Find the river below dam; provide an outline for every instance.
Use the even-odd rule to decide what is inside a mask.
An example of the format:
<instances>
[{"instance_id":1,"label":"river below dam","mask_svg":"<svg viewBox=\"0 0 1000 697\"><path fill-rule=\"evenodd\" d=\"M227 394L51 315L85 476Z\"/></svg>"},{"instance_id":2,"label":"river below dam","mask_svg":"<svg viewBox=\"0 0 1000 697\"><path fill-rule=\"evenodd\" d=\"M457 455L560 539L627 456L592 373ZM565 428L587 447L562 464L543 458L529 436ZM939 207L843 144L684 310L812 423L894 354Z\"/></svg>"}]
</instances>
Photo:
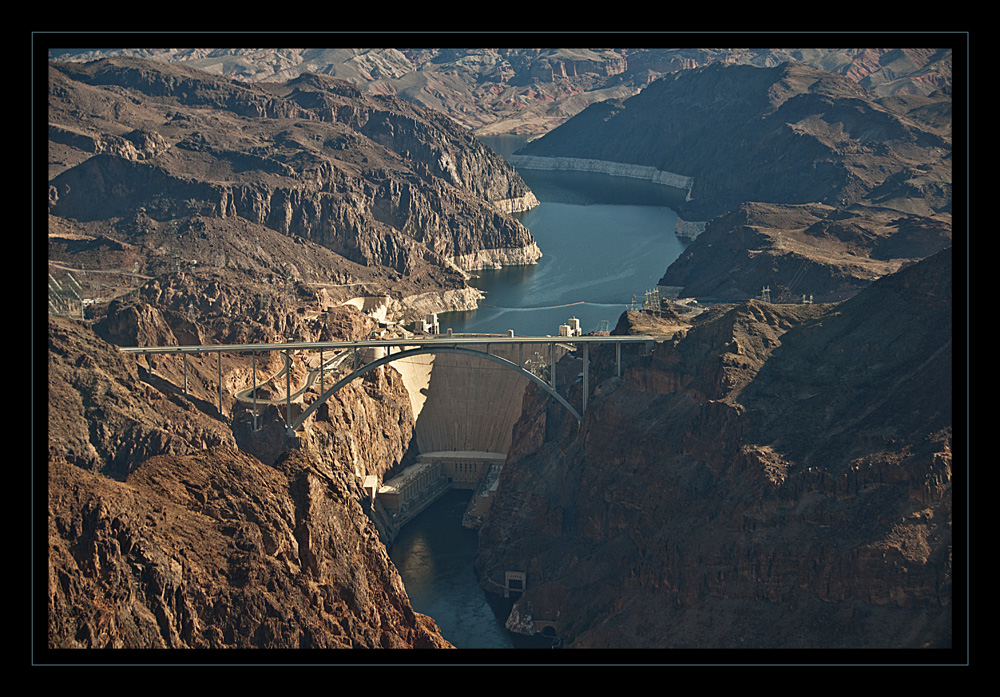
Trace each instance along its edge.
<instances>
[{"instance_id":1,"label":"river below dam","mask_svg":"<svg viewBox=\"0 0 1000 697\"><path fill-rule=\"evenodd\" d=\"M640 303L688 244L674 234L678 192L647 181L610 177L602 174L523 170L521 175L541 203L538 207L517 217L532 233L543 255L537 265L479 272L473 284L487 294L476 311L439 314L441 331L506 334L510 329L519 335L558 335L559 326L572 317L579 319L584 333L613 328L635 297ZM518 636L503 627L513 601L486 594L478 585L473 569L478 533L460 525L471 492L452 490L401 529L389 553L402 578L414 610L434 618L446 639L460 649L554 648L552 638ZM482 139L505 158L525 140L508 138Z\"/></svg>"},{"instance_id":2,"label":"river below dam","mask_svg":"<svg viewBox=\"0 0 1000 697\"><path fill-rule=\"evenodd\" d=\"M444 638L460 649L476 649L551 648L553 640L549 638L527 637L510 632L503 626L513 602L498 596L488 596L477 583L473 569L473 560L477 545L477 532L462 526L461 521L472 494L471 490L450 490L412 521L404 526L392 544L389 555L402 578L413 609L436 620Z\"/></svg>"}]
</instances>

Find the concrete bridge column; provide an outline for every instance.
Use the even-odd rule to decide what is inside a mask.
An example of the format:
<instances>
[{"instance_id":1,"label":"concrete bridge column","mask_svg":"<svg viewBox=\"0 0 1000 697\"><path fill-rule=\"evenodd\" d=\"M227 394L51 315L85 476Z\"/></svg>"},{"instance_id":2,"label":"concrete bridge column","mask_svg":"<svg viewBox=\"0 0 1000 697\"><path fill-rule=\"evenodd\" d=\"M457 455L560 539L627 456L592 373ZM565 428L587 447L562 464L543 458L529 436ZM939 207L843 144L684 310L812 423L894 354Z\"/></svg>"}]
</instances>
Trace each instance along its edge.
<instances>
[{"instance_id":1,"label":"concrete bridge column","mask_svg":"<svg viewBox=\"0 0 1000 697\"><path fill-rule=\"evenodd\" d=\"M290 385L291 363L290 354L288 349L285 350L286 368L286 422L290 427L292 423L290 404Z\"/></svg>"},{"instance_id":2,"label":"concrete bridge column","mask_svg":"<svg viewBox=\"0 0 1000 697\"><path fill-rule=\"evenodd\" d=\"M552 388L556 390L558 389L556 379L556 367L557 359L555 342L550 343L550 361L551 367L550 372L551 384Z\"/></svg>"}]
</instances>

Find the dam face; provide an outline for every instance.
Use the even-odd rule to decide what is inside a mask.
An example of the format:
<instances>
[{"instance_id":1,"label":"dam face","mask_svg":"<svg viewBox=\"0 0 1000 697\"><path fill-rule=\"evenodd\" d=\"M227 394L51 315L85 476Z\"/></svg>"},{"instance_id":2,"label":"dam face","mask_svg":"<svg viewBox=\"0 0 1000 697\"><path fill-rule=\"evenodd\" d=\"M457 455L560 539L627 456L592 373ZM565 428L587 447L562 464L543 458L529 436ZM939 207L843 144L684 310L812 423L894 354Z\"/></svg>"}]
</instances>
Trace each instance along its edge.
<instances>
[{"instance_id":1,"label":"dam face","mask_svg":"<svg viewBox=\"0 0 1000 697\"><path fill-rule=\"evenodd\" d=\"M505 455L510 447L512 429L521 412L524 390L530 380L516 372L484 358L453 354L417 356L396 361L391 365L400 372L410 395L414 416L418 452L425 453L444 451L472 451ZM496 345L492 349L492 353L518 363L518 347ZM525 352L534 355L535 349L526 348Z\"/></svg>"},{"instance_id":2,"label":"dam face","mask_svg":"<svg viewBox=\"0 0 1000 697\"><path fill-rule=\"evenodd\" d=\"M426 507L449 488L476 489L467 518L471 526L484 513L511 444L513 426L521 414L524 391L530 380L517 372L488 359L469 355L444 353L413 356L393 361L390 365L400 373L411 398L418 455L417 463L384 484L377 495L398 528ZM489 351L516 364L530 361L550 363L549 344L519 346L496 344Z\"/></svg>"}]
</instances>

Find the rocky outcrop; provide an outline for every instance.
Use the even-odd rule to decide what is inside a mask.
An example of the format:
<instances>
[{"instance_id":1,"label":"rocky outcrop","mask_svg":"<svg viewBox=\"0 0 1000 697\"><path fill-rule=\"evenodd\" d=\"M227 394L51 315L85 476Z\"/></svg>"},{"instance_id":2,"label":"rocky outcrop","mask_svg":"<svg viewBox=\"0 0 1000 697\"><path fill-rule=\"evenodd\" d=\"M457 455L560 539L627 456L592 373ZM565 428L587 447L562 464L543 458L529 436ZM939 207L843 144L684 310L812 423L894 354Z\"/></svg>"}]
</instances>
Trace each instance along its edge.
<instances>
[{"instance_id":1,"label":"rocky outcrop","mask_svg":"<svg viewBox=\"0 0 1000 697\"><path fill-rule=\"evenodd\" d=\"M500 211L506 213L515 213L528 211L540 204L533 193L530 192L524 196L508 199L497 200L492 204Z\"/></svg>"},{"instance_id":2,"label":"rocky outcrop","mask_svg":"<svg viewBox=\"0 0 1000 697\"><path fill-rule=\"evenodd\" d=\"M362 648L450 648L431 619L412 611L401 581L361 504L356 478L343 472L320 472L300 452L290 451L274 469L236 450L220 448L186 456L158 456L146 461L121 483L55 459L49 462L48 499L48 649L109 648L140 649L177 648L217 649Z\"/></svg>"},{"instance_id":3,"label":"rocky outcrop","mask_svg":"<svg viewBox=\"0 0 1000 697\"><path fill-rule=\"evenodd\" d=\"M632 96L658 77L719 62L770 67L790 60L841 74L884 96L919 97L952 85L952 48L940 48L881 49L877 48L843 49L640 48L590 49L493 48L442 49L432 48L276 49L89 49L52 51L53 59L81 61L111 56L135 56L181 64L245 81L287 81L307 72L347 79L368 94L399 95L446 114L479 133L544 134L595 101Z\"/></svg>"},{"instance_id":4,"label":"rocky outcrop","mask_svg":"<svg viewBox=\"0 0 1000 697\"><path fill-rule=\"evenodd\" d=\"M446 268L473 262L482 254L493 260L534 247L532 235L508 213L538 204L515 171L500 157L447 118L404 101L366 96L344 81L307 74L287 83L252 86L182 67L131 59L115 59L86 64L53 64L50 71L50 131L63 168L51 181L49 201L52 215L86 222L130 217L140 212L157 221L181 220L194 216L242 220L315 242L360 265L386 267L408 277L427 267ZM129 106L141 102L141 112Z\"/></svg>"},{"instance_id":5,"label":"rocky outcrop","mask_svg":"<svg viewBox=\"0 0 1000 697\"><path fill-rule=\"evenodd\" d=\"M208 395L197 403L153 388L145 382L138 366L77 321L61 318L50 318L48 356L48 457L64 460L77 467L121 480L145 459L157 454L185 455L204 448L235 445L232 433L221 423Z\"/></svg>"},{"instance_id":6,"label":"rocky outcrop","mask_svg":"<svg viewBox=\"0 0 1000 697\"><path fill-rule=\"evenodd\" d=\"M553 622L564 646L650 648L855 648L950 647L952 642L951 479L952 475L951 314L951 249L878 281L852 299L833 305L780 306L754 301L705 313L685 335L650 352L628 351L623 378L615 378L614 353L593 352L593 395L581 425L529 392L497 494L481 532L476 566L484 587L495 587L507 570L526 571L526 588L512 615L523 632Z\"/></svg>"},{"instance_id":7,"label":"rocky outcrop","mask_svg":"<svg viewBox=\"0 0 1000 697\"><path fill-rule=\"evenodd\" d=\"M497 249L488 249L478 251L458 257L453 260L459 268L477 269L500 268L515 265L530 265L536 263L542 254L536 244L532 243L532 245L515 250Z\"/></svg>"},{"instance_id":8,"label":"rocky outcrop","mask_svg":"<svg viewBox=\"0 0 1000 697\"><path fill-rule=\"evenodd\" d=\"M482 292L474 288L459 289L442 293L431 292L407 296L397 303L392 303L392 312L394 317L398 317L401 322L408 322L424 319L427 315L437 312L459 311L475 309L480 301L484 296Z\"/></svg>"},{"instance_id":9,"label":"rocky outcrop","mask_svg":"<svg viewBox=\"0 0 1000 697\"><path fill-rule=\"evenodd\" d=\"M818 302L838 301L854 294L874 281L952 245L951 215L927 217L858 206L847 209L817 204L795 206L746 203L710 221L665 273L659 285L674 287L681 297L737 301L759 296L766 287L773 302L799 302L803 297Z\"/></svg>"},{"instance_id":10,"label":"rocky outcrop","mask_svg":"<svg viewBox=\"0 0 1000 697\"><path fill-rule=\"evenodd\" d=\"M594 104L557 129L527 144L517 155L623 163L691 177L690 200L679 212L686 221L705 221L746 201L777 203L818 203L845 206L868 199L898 210L912 198L912 187L921 188L925 211L947 211L950 205L950 129L913 118L910 111L891 101L884 101L851 80L806 65L785 63L771 68L716 64L662 78L628 100L609 100ZM939 94L938 103L948 108L951 95Z\"/></svg>"}]
</instances>

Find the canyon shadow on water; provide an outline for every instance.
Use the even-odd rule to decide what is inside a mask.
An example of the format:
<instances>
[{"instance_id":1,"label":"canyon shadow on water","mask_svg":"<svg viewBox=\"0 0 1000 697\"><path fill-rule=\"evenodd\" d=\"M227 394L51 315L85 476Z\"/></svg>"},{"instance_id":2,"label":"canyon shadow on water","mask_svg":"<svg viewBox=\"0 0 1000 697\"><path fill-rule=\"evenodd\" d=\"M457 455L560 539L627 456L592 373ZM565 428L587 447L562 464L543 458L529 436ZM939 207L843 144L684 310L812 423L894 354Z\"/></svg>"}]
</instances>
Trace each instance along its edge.
<instances>
[{"instance_id":1,"label":"canyon shadow on water","mask_svg":"<svg viewBox=\"0 0 1000 697\"><path fill-rule=\"evenodd\" d=\"M437 622L444 638L460 649L552 648L551 638L521 636L508 631L503 624L513 604L499 596L489 596L478 586L473 569L478 537L476 531L463 527L461 521L472 492L468 490L451 490L402 528L392 545L390 557L402 577L413 609L431 617Z\"/></svg>"}]
</instances>

